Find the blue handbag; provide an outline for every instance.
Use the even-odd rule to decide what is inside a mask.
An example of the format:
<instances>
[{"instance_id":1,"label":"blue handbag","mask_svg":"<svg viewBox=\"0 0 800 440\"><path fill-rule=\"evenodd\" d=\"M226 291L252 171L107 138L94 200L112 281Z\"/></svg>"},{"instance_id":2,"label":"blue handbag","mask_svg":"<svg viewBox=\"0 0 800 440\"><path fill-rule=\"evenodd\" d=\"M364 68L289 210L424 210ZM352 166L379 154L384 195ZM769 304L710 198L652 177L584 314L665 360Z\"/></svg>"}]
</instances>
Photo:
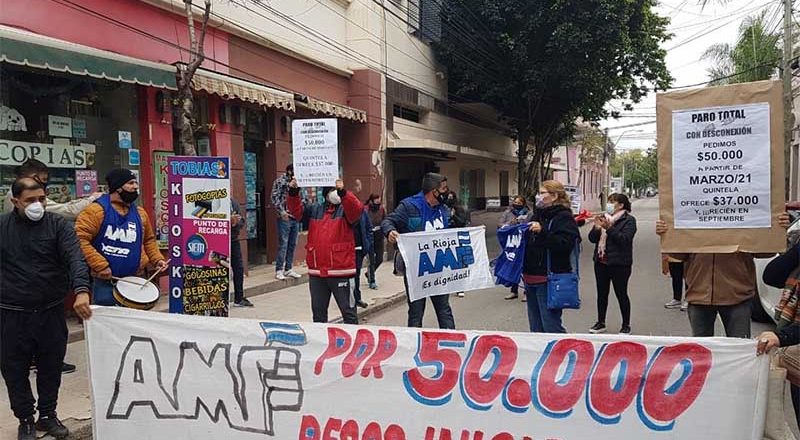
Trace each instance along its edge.
<instances>
[{"instance_id":1,"label":"blue handbag","mask_svg":"<svg viewBox=\"0 0 800 440\"><path fill-rule=\"evenodd\" d=\"M550 256L550 250L547 251L547 308L551 310L568 309L579 309L581 304L579 293L579 244L576 240L570 259L575 265L575 271L567 273L554 273L551 271ZM547 228L550 229L550 224Z\"/></svg>"}]
</instances>

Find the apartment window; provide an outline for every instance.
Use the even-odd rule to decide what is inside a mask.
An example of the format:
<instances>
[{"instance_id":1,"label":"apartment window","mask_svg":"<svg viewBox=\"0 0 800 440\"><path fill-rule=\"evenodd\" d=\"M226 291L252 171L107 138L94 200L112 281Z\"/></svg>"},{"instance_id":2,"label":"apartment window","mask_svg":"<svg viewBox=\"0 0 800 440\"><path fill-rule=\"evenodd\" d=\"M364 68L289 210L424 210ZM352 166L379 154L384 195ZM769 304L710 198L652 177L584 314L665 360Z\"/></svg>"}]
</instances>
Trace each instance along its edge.
<instances>
[{"instance_id":1,"label":"apartment window","mask_svg":"<svg viewBox=\"0 0 800 440\"><path fill-rule=\"evenodd\" d=\"M408 0L407 8L408 18L408 33L418 34L420 29L420 21L421 15L420 0Z\"/></svg>"},{"instance_id":2,"label":"apartment window","mask_svg":"<svg viewBox=\"0 0 800 440\"><path fill-rule=\"evenodd\" d=\"M393 116L410 121L420 123L420 112L416 110L398 104L394 104L393 109Z\"/></svg>"}]
</instances>

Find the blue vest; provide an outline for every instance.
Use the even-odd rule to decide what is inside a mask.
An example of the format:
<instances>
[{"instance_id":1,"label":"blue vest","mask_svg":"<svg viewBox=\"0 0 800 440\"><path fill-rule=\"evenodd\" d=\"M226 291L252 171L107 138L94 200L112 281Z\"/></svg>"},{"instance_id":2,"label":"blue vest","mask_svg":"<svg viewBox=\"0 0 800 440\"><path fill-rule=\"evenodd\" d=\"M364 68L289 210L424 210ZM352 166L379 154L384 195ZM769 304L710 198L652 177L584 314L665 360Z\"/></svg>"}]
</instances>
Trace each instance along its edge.
<instances>
[{"instance_id":1,"label":"blue vest","mask_svg":"<svg viewBox=\"0 0 800 440\"><path fill-rule=\"evenodd\" d=\"M432 208L425 199L425 195L421 192L407 199L412 205L416 207L420 214L421 220L421 224L411 228L416 231L428 231L441 229L445 229L449 223L449 211L442 203Z\"/></svg>"},{"instance_id":2,"label":"blue vest","mask_svg":"<svg viewBox=\"0 0 800 440\"><path fill-rule=\"evenodd\" d=\"M529 226L528 222L524 224L504 226L497 230L497 235L501 249L501 253L497 258L494 272L496 279L496 283L509 287L519 284L522 272L526 245L526 232Z\"/></svg>"},{"instance_id":3,"label":"blue vest","mask_svg":"<svg viewBox=\"0 0 800 440\"><path fill-rule=\"evenodd\" d=\"M107 193L95 201L103 207L104 217L100 231L92 243L96 250L105 257L109 263L113 276L118 277L132 276L138 273L141 259L143 236L143 226L135 204L131 204L127 215L123 216L112 207L110 197Z\"/></svg>"}]
</instances>

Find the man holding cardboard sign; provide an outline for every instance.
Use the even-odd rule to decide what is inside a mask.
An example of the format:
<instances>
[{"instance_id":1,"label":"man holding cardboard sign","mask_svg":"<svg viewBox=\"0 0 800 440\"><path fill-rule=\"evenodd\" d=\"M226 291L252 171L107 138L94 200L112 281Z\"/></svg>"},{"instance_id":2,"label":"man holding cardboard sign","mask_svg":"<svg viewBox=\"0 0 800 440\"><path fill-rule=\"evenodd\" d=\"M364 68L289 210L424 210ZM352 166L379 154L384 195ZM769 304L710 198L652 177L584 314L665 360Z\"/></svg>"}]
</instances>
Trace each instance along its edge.
<instances>
[{"instance_id":1,"label":"man holding cardboard sign","mask_svg":"<svg viewBox=\"0 0 800 440\"><path fill-rule=\"evenodd\" d=\"M716 316L720 315L728 337L750 338L750 301L756 293L756 275L754 258L770 257L785 248L785 230L789 225L789 216L784 213L783 114L780 81L759 82L674 92L657 95L657 112L661 219L656 223L656 231L661 237L663 252L684 262L687 288L688 315L694 336L713 336Z\"/></svg>"}]
</instances>

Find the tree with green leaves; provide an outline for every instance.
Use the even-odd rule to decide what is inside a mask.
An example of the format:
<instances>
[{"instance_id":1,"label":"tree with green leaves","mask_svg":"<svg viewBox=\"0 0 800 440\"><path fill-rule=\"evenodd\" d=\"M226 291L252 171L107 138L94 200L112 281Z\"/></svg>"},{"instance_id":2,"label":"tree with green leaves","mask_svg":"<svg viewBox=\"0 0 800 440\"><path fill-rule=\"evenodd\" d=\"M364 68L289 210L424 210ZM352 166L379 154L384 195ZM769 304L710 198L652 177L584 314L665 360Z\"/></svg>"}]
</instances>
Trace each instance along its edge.
<instances>
[{"instance_id":1,"label":"tree with green leaves","mask_svg":"<svg viewBox=\"0 0 800 440\"><path fill-rule=\"evenodd\" d=\"M635 192L640 192L650 186L654 187L658 187L658 159L656 147L645 150L638 149L618 152L610 163L609 170L612 176L625 178L625 186Z\"/></svg>"},{"instance_id":2,"label":"tree with green leaves","mask_svg":"<svg viewBox=\"0 0 800 440\"><path fill-rule=\"evenodd\" d=\"M452 0L443 14L443 36L436 52L448 69L450 92L461 99L484 102L494 106L516 133L520 193L530 195L539 182L546 159L554 147L572 137L577 117L590 122L609 116L604 105L613 98L637 102L650 91L668 88L672 79L667 71L662 43L671 37L666 30L668 19L658 16L653 10L657 0ZM465 35L464 24L467 16L477 17L477 25L469 35Z\"/></svg>"},{"instance_id":3,"label":"tree with green leaves","mask_svg":"<svg viewBox=\"0 0 800 440\"><path fill-rule=\"evenodd\" d=\"M736 44L732 46L727 43L718 43L711 46L705 51L703 58L712 61L713 65L707 70L712 81L709 85L721 85L757 81L770 79L774 76L782 58L781 41L782 36L780 32L767 30L766 10L759 15L747 17L740 25Z\"/></svg>"}]
</instances>

